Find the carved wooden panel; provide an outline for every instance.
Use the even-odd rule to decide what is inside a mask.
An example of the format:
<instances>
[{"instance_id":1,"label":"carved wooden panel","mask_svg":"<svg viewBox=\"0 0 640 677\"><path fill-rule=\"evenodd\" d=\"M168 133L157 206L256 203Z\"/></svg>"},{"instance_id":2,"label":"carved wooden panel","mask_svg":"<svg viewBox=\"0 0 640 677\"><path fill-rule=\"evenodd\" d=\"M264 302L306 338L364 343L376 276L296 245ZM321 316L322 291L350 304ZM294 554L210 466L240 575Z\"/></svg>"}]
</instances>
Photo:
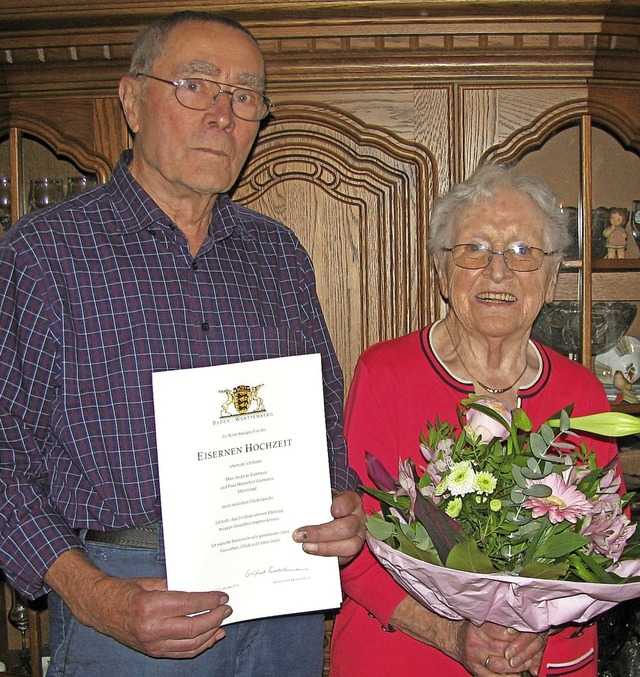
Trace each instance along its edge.
<instances>
[{"instance_id":1,"label":"carved wooden panel","mask_svg":"<svg viewBox=\"0 0 640 677\"><path fill-rule=\"evenodd\" d=\"M432 319L436 311L435 287L431 278L426 248L428 214L436 188L433 161L426 150L379 128L369 126L332 108L311 104L279 106L272 120L264 130L234 195L240 201L283 222L295 231L311 255L315 265L319 295L345 376L349 383L358 356L367 345L418 329Z\"/></svg>"}]
</instances>

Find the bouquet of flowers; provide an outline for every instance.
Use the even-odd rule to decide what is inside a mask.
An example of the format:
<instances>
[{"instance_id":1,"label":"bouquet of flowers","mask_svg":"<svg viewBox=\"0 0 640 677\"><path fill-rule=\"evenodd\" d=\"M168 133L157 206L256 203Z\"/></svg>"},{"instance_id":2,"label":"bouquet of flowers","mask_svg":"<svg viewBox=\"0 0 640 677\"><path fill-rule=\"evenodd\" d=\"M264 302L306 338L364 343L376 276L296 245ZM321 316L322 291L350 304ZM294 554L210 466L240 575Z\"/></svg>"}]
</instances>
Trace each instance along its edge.
<instances>
[{"instance_id":1,"label":"bouquet of flowers","mask_svg":"<svg viewBox=\"0 0 640 677\"><path fill-rule=\"evenodd\" d=\"M462 402L458 426L436 420L419 440L426 467L421 469L411 460L400 460L398 478L393 477L372 454L367 454L368 473L377 487L364 489L382 503L382 510L367 519L368 543L377 557L403 587L436 612L451 618L468 618L479 623L492 620L524 630L540 631L569 621L583 622L624 599L640 596L640 579L628 578L640 571L640 560L623 561L640 554L633 538L635 527L624 512L631 495L620 495L621 481L615 466L597 467L595 455L578 439L577 430L610 436L640 433L640 421L632 416L612 412L571 419L568 407L534 432L531 421L522 409L510 410L493 398L472 396Z\"/></svg>"}]
</instances>

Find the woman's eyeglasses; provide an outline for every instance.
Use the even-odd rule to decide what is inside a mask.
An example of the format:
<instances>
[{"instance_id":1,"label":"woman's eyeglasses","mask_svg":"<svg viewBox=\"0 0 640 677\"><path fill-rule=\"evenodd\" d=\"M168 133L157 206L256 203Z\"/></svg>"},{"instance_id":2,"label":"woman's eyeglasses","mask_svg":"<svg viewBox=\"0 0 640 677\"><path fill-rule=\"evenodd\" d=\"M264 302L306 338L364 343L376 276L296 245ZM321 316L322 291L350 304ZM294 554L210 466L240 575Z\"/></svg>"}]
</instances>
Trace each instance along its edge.
<instances>
[{"instance_id":1,"label":"woman's eyeglasses","mask_svg":"<svg viewBox=\"0 0 640 677\"><path fill-rule=\"evenodd\" d=\"M515 245L502 251L494 251L484 245L469 243L465 243L442 249L451 253L454 264L464 269L481 269L487 267L491 262L494 255L502 255L506 267L515 272L531 272L539 269L542 265L546 256L555 255L555 251L546 252L540 248L524 245Z\"/></svg>"}]
</instances>

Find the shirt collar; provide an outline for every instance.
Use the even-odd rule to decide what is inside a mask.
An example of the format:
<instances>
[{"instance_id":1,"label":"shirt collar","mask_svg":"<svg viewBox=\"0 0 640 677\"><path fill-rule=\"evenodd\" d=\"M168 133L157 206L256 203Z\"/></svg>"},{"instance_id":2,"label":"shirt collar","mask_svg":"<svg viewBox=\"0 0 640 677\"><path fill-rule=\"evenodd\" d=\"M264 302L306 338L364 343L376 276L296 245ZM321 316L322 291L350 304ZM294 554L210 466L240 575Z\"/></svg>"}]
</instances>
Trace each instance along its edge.
<instances>
[{"instance_id":1,"label":"shirt collar","mask_svg":"<svg viewBox=\"0 0 640 677\"><path fill-rule=\"evenodd\" d=\"M113 225L119 233L130 233L154 226L172 227L173 223L169 217L148 194L131 174L129 167L134 153L130 149L123 152L118 163L114 169L109 187L114 204L120 215L120 222ZM219 194L215 202L210 219L209 234L215 242L230 236L235 229L243 239L253 239L245 219L233 208L236 207L227 194Z\"/></svg>"}]
</instances>

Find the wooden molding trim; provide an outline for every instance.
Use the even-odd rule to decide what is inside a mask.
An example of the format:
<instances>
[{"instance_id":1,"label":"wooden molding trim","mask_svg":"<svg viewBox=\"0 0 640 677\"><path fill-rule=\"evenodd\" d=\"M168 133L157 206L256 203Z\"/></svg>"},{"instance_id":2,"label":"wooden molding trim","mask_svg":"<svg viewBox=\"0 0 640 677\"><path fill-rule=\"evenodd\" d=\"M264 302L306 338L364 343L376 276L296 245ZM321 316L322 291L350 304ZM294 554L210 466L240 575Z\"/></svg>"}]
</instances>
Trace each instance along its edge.
<instances>
[{"instance_id":1,"label":"wooden molding trim","mask_svg":"<svg viewBox=\"0 0 640 677\"><path fill-rule=\"evenodd\" d=\"M606 13L621 2L490 2L369 2L309 2L251 2L247 0L215 7L244 21L257 37L265 54L272 86L305 89L311 79L317 86L330 86L338 80L342 86L374 80L392 84L402 79L418 82L476 77L532 76L573 80L601 76L640 79L640 12L628 9L623 17ZM31 1L0 9L0 69L9 93L54 92L59 71L65 69L63 90L92 91L112 85L127 68L132 44L140 25L175 9L174 3L161 3L129 2L123 15L122 3L104 2L80 7L60 0L47 3ZM185 0L179 8L211 9L196 2Z\"/></svg>"}]
</instances>

